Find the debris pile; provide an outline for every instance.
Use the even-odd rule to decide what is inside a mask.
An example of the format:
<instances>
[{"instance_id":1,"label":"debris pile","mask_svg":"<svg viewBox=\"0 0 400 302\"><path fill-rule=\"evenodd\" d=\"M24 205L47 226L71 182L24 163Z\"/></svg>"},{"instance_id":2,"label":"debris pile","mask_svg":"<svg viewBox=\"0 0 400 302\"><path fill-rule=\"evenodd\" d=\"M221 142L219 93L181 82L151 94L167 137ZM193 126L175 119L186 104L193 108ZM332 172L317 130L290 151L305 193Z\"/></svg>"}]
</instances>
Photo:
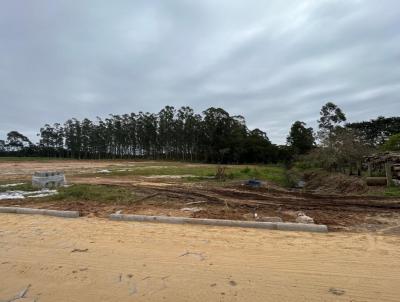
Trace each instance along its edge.
<instances>
[{"instance_id":1,"label":"debris pile","mask_svg":"<svg viewBox=\"0 0 400 302\"><path fill-rule=\"evenodd\" d=\"M0 195L0 200L18 199L31 198L35 198L51 196L57 194L58 194L57 190L42 189L43 190L35 191L11 191L1 192Z\"/></svg>"}]
</instances>

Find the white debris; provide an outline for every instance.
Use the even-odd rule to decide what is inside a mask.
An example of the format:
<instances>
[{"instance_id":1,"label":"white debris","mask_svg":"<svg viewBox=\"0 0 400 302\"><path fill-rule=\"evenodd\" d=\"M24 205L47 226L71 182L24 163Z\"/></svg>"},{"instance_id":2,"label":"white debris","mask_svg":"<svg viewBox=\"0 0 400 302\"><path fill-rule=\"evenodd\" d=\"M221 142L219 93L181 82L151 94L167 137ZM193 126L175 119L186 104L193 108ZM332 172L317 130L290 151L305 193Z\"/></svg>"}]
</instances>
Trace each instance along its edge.
<instances>
[{"instance_id":1,"label":"white debris","mask_svg":"<svg viewBox=\"0 0 400 302\"><path fill-rule=\"evenodd\" d=\"M145 178L153 179L164 178L177 179L186 178L195 177L195 175L191 175L187 174L189 175L158 175L146 176Z\"/></svg>"},{"instance_id":2,"label":"white debris","mask_svg":"<svg viewBox=\"0 0 400 302\"><path fill-rule=\"evenodd\" d=\"M26 183L11 183L13 184L8 184L0 185L0 187L4 187L2 188L7 187L13 187L21 185L23 185Z\"/></svg>"},{"instance_id":3,"label":"white debris","mask_svg":"<svg viewBox=\"0 0 400 302\"><path fill-rule=\"evenodd\" d=\"M194 212L198 212L203 210L203 208L197 207L184 207L186 208L182 208L181 211Z\"/></svg>"},{"instance_id":4,"label":"white debris","mask_svg":"<svg viewBox=\"0 0 400 302\"><path fill-rule=\"evenodd\" d=\"M97 171L97 173L111 173L111 171L106 169L101 170Z\"/></svg>"},{"instance_id":5,"label":"white debris","mask_svg":"<svg viewBox=\"0 0 400 302\"><path fill-rule=\"evenodd\" d=\"M35 191L8 191L0 193L0 200L15 199L33 198L42 197L52 196L53 195L58 194L57 190L41 189L43 190Z\"/></svg>"},{"instance_id":6,"label":"white debris","mask_svg":"<svg viewBox=\"0 0 400 302\"><path fill-rule=\"evenodd\" d=\"M26 198L20 192L16 191L7 191L9 192L4 192L0 193L0 200L13 199L21 199Z\"/></svg>"},{"instance_id":7,"label":"white debris","mask_svg":"<svg viewBox=\"0 0 400 302\"><path fill-rule=\"evenodd\" d=\"M297 215L296 221L297 223L314 224L314 222L313 218L312 218L308 216L304 213L303 212L299 212Z\"/></svg>"},{"instance_id":8,"label":"white debris","mask_svg":"<svg viewBox=\"0 0 400 302\"><path fill-rule=\"evenodd\" d=\"M27 195L26 197L28 198L32 198L45 197L55 195L59 193L55 190L49 190L45 191L37 191L41 193L36 194L36 191L35 194L31 195Z\"/></svg>"}]
</instances>

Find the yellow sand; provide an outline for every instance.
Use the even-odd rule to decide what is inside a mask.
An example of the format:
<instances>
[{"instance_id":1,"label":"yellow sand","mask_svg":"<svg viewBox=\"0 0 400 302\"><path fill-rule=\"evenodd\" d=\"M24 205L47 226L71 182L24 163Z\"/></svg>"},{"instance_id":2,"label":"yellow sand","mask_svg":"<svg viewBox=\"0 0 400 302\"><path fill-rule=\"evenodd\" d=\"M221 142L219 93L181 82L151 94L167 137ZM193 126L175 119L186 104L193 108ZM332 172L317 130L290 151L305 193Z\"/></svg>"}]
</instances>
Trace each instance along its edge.
<instances>
[{"instance_id":1,"label":"yellow sand","mask_svg":"<svg viewBox=\"0 0 400 302\"><path fill-rule=\"evenodd\" d=\"M94 218L67 219L38 216L0 214L0 301L9 299L31 283L26 298L37 298L37 302L58 301L264 301L400 301L400 237L340 233L318 234L201 226L191 226L108 221Z\"/></svg>"}]
</instances>

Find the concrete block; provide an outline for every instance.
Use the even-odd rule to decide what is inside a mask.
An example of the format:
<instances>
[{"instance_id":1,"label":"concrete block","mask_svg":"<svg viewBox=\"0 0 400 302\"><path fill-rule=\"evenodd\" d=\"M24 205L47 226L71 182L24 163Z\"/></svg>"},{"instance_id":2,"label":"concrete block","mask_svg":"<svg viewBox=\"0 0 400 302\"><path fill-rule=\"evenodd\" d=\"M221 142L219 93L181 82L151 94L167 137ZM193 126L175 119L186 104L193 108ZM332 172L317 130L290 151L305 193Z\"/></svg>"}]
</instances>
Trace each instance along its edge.
<instances>
[{"instance_id":1,"label":"concrete block","mask_svg":"<svg viewBox=\"0 0 400 302\"><path fill-rule=\"evenodd\" d=\"M5 213L26 214L43 215L70 218L75 218L79 217L79 212L77 211L62 211L56 210L40 209L30 208L10 207L0 207L0 213Z\"/></svg>"},{"instance_id":2,"label":"concrete block","mask_svg":"<svg viewBox=\"0 0 400 302\"><path fill-rule=\"evenodd\" d=\"M179 224L195 224L219 226L239 227L250 228L256 228L273 230L292 231L319 232L327 232L328 230L327 225L315 225L296 223L272 222L237 221L235 220L209 219L192 218L182 217L156 216L139 215L117 214L112 214L108 217L112 220L123 221L152 222Z\"/></svg>"},{"instance_id":3,"label":"concrete block","mask_svg":"<svg viewBox=\"0 0 400 302\"><path fill-rule=\"evenodd\" d=\"M62 186L66 184L66 181L65 176L63 172L49 171L47 172L35 172L33 176L32 177L32 186L35 187L42 188L46 188Z\"/></svg>"}]
</instances>

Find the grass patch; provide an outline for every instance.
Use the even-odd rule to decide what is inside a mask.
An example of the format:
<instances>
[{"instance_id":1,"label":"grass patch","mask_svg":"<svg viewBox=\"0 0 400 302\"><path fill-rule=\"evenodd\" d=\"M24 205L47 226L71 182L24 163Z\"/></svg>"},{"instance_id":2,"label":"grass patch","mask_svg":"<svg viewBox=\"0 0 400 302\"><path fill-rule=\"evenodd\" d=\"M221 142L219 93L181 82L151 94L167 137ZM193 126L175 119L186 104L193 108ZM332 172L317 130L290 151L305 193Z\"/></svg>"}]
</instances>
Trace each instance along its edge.
<instances>
[{"instance_id":1,"label":"grass patch","mask_svg":"<svg viewBox=\"0 0 400 302\"><path fill-rule=\"evenodd\" d=\"M136 198L135 192L128 188L115 186L105 185L95 185L81 184L77 184L67 187L59 187L57 195L50 196L48 199L54 201L90 201L103 202L120 203L124 203L128 204L134 202Z\"/></svg>"},{"instance_id":2,"label":"grass patch","mask_svg":"<svg viewBox=\"0 0 400 302\"><path fill-rule=\"evenodd\" d=\"M390 188L386 188L386 190L384 192L384 196L395 197L400 197L400 187L388 187Z\"/></svg>"},{"instance_id":3,"label":"grass patch","mask_svg":"<svg viewBox=\"0 0 400 302\"><path fill-rule=\"evenodd\" d=\"M103 177L119 177L140 176L173 175L171 176L182 175L193 175L190 177L183 178L188 181L201 181L205 180L212 181L211 177L215 177L218 165L204 165L169 166L151 167L153 166L129 167L126 171L122 171L121 166L117 169L109 169L111 173L94 173L97 175ZM270 181L280 185L287 186L287 177L285 173L285 169L281 166L275 165L235 165L227 165L225 171L226 177L227 179L236 180L257 179ZM81 177L93 177L92 173L88 174L80 174Z\"/></svg>"},{"instance_id":4,"label":"grass patch","mask_svg":"<svg viewBox=\"0 0 400 302\"><path fill-rule=\"evenodd\" d=\"M34 191L41 190L33 187L32 187L31 183L26 183L24 184L23 184L15 186L4 187L0 187L0 192L13 191Z\"/></svg>"},{"instance_id":5,"label":"grass patch","mask_svg":"<svg viewBox=\"0 0 400 302\"><path fill-rule=\"evenodd\" d=\"M226 173L229 179L239 179L237 180L254 179L265 180L273 182L280 185L286 185L285 168L278 166L248 166L246 167L236 167L227 169Z\"/></svg>"}]
</instances>

